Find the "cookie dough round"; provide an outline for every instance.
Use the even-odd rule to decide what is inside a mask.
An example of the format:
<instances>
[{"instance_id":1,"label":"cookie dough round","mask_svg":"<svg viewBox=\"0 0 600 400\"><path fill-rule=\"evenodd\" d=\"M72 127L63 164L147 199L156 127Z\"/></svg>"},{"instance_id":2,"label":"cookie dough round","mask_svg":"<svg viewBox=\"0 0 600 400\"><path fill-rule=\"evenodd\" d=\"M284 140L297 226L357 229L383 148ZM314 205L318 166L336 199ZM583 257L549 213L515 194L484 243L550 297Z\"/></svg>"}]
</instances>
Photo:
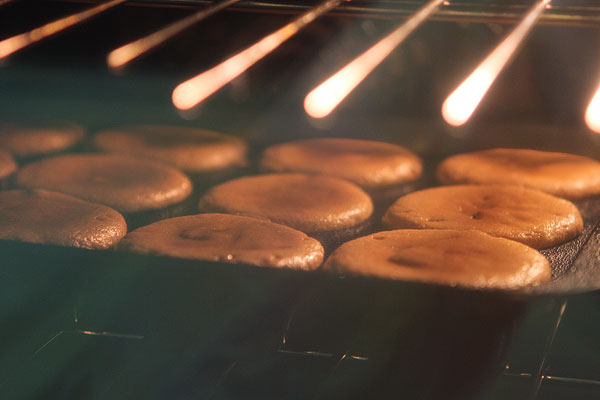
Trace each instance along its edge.
<instances>
[{"instance_id":1,"label":"cookie dough round","mask_svg":"<svg viewBox=\"0 0 600 400\"><path fill-rule=\"evenodd\" d=\"M184 258L247 264L258 266L288 268L308 270L317 268L323 260L323 249L320 243L301 232L289 227L250 217L221 214L201 214L163 220L138 229L128 234L119 247L137 252Z\"/></svg>"},{"instance_id":2,"label":"cookie dough round","mask_svg":"<svg viewBox=\"0 0 600 400\"><path fill-rule=\"evenodd\" d=\"M168 163L188 172L196 173L213 171L233 167L245 166L247 147L242 140L230 135L198 128L171 126L159 126L143 125L118 128L100 132L94 135L92 140L95 147L100 150L108 152L129 154L154 159Z\"/></svg>"},{"instance_id":3,"label":"cookie dough round","mask_svg":"<svg viewBox=\"0 0 600 400\"><path fill-rule=\"evenodd\" d=\"M389 279L407 280L477 288L514 289L525 286L538 284L549 281L551 274L549 263L544 256L537 251L527 246L507 239L494 237L478 231L440 230L416 230L409 229L380 232L347 242L333 252L321 269L330 271L379 277Z\"/></svg>"},{"instance_id":4,"label":"cookie dough round","mask_svg":"<svg viewBox=\"0 0 600 400\"><path fill-rule=\"evenodd\" d=\"M511 184L529 187L562 197L570 199L578 199L600 194L600 162L583 156L571 154L533 150L497 148L452 156L442 162L437 169L437 179L444 184L459 184L463 183L482 184L490 184L494 183Z\"/></svg>"},{"instance_id":5,"label":"cookie dough round","mask_svg":"<svg viewBox=\"0 0 600 400\"><path fill-rule=\"evenodd\" d=\"M376 141L340 138L316 138L274 145L265 150L260 161L261 170L275 172L299 172L329 175L346 179L353 182L366 189L390 186L416 180L422 174L422 164L420 159L408 150L398 145Z\"/></svg>"},{"instance_id":6,"label":"cookie dough round","mask_svg":"<svg viewBox=\"0 0 600 400\"><path fill-rule=\"evenodd\" d=\"M502 237L520 242L538 249L545 248L560 244L572 239L582 231L583 225L581 216L575 205L568 201L536 190L512 185L459 185L432 188L412 193L398 199L388 210L383 218L383 224L390 229L406 228L478 230L494 236Z\"/></svg>"},{"instance_id":7,"label":"cookie dough round","mask_svg":"<svg viewBox=\"0 0 600 400\"><path fill-rule=\"evenodd\" d=\"M25 188L42 188L72 195L89 201L107 205L121 212L135 212L162 208L183 201L192 191L192 185L189 179L178 170L165 164L150 160L120 154L70 154L42 160L26 165L16 173L16 185Z\"/></svg>"},{"instance_id":8,"label":"cookie dough round","mask_svg":"<svg viewBox=\"0 0 600 400\"><path fill-rule=\"evenodd\" d=\"M24 158L50 154L60 152L69 149L82 141L85 136L85 129L78 125L70 123L58 124L36 125L28 125L10 124L0 124L0 148L4 148L18 158Z\"/></svg>"},{"instance_id":9,"label":"cookie dough round","mask_svg":"<svg viewBox=\"0 0 600 400\"><path fill-rule=\"evenodd\" d=\"M17 170L17 165L15 161L11 155L7 152L0 149L0 180L7 178L7 177Z\"/></svg>"},{"instance_id":10,"label":"cookie dough round","mask_svg":"<svg viewBox=\"0 0 600 400\"><path fill-rule=\"evenodd\" d=\"M12 190L0 192L0 239L21 241L91 249L105 249L113 246L127 233L127 227L123 216L116 211L106 206L87 202L65 194L43 190Z\"/></svg>"},{"instance_id":11,"label":"cookie dough round","mask_svg":"<svg viewBox=\"0 0 600 400\"><path fill-rule=\"evenodd\" d=\"M200 200L199 209L203 211L252 216L287 225L307 233L322 232L351 228L368 220L372 213L373 207L370 197L356 185L342 179L327 176L299 174L269 174L235 179L213 187Z\"/></svg>"}]
</instances>

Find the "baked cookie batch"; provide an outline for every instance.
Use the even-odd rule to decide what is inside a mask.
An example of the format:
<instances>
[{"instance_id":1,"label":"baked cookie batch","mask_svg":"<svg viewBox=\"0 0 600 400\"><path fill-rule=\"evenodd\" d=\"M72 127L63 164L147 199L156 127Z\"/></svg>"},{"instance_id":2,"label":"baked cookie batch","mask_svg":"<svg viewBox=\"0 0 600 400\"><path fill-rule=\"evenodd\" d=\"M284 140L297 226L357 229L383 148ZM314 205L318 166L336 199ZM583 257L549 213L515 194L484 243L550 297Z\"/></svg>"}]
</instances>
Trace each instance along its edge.
<instances>
[{"instance_id":1,"label":"baked cookie batch","mask_svg":"<svg viewBox=\"0 0 600 400\"><path fill-rule=\"evenodd\" d=\"M548 282L551 278L550 264L537 250L559 245L576 237L583 229L582 216L570 200L600 195L600 162L577 155L518 149L493 149L452 156L440 163L435 174L441 186L414 191L414 182L420 178L424 167L419 157L399 145L367 140L328 138L302 140L273 145L261 151L255 170L249 169L247 145L237 137L202 129L164 126L131 126L98 132L87 141L83 128L69 123L48 128L0 125L0 182L6 190L0 191L0 239L98 249L117 248L121 250L183 258L307 270L317 269L352 274L476 288L511 289ZM218 175L224 171L238 171L236 177L202 188L202 176Z\"/></svg>"}]
</instances>

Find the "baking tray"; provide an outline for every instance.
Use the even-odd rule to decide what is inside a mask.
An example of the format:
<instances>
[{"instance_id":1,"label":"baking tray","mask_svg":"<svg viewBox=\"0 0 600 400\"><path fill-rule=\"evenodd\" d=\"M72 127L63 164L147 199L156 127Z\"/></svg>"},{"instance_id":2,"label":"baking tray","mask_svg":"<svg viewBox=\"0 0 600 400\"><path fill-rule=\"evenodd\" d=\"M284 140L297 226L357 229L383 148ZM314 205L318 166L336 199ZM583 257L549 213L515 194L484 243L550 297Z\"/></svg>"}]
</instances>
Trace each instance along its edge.
<instances>
[{"instance_id":1,"label":"baking tray","mask_svg":"<svg viewBox=\"0 0 600 400\"><path fill-rule=\"evenodd\" d=\"M588 263L577 273L568 268L547 285L519 291L486 291L313 272L292 271L149 256L113 251L95 251L3 241L0 246L5 262L0 270L1 300L0 393L5 398L55 397L68 388L62 398L103 398L108 392L113 399L146 393L152 399L171 393L172 398L186 398L191 393L200 393L197 398L312 398L319 392L323 398L386 398L394 392L416 397L427 391L429 398L468 398L474 396L504 370L515 333L533 307L563 302L574 293L598 288L569 277L593 269ZM567 251L550 250L561 257L551 258L553 265L560 267L593 253L599 234L594 227L586 238L569 242ZM535 367L547 341L548 326L527 349L534 354L524 368ZM270 392L270 382L279 379L297 380ZM343 374L333 381L326 379L341 363ZM168 379L154 376L164 373L165 362L172 374ZM327 384L322 388L303 385L311 380ZM219 383L221 374L227 375L227 385ZM182 396L172 395L176 387Z\"/></svg>"},{"instance_id":2,"label":"baking tray","mask_svg":"<svg viewBox=\"0 0 600 400\"><path fill-rule=\"evenodd\" d=\"M319 271L305 272L142 255L114 250L98 251L5 241L0 242L4 261L0 273L0 335L0 394L10 398L57 397L63 387L83 390L83 398L117 398L146 393L150 398L180 388L182 400L190 393L203 393L197 398L245 398L246 393L259 398L374 398L385 398L399 391L415 398L426 392L429 398L467 398L475 396L505 369L516 332L533 307L564 302L569 297L599 289L600 200L593 198L576 202L584 218L584 232L568 243L542 251L551 262L553 278L548 284L516 290L482 290L332 274ZM533 371L545 350L550 328L546 327L528 347L536 361L525 362L524 370ZM269 392L267 381L285 372L296 384L281 384L279 391ZM163 363L175 366L171 377L165 381L153 376L163 373ZM332 382L330 376L341 361L344 373ZM107 348L122 349L123 356L106 356ZM416 186L430 186L432 181L429 173ZM312 379L320 384L308 389L303 383ZM221 374L227 375L227 384L219 384ZM425 160L426 165L436 164L435 158ZM259 154L264 142L251 152ZM87 373L72 374L79 369ZM63 398L74 398L71 392Z\"/></svg>"},{"instance_id":3,"label":"baking tray","mask_svg":"<svg viewBox=\"0 0 600 400\"><path fill-rule=\"evenodd\" d=\"M482 384L502 368L512 333L531 302L530 295L484 292L363 278L343 278L327 274L279 270L147 256L108 251L92 251L17 243L3 242L0 246L5 262L0 270L1 294L0 394L5 398L37 398L42 393L58 393L62 387L82 387L96 397L98 389L85 379L100 379L102 390L106 389L107 370L117 372L124 365L139 370L139 375L128 378L139 393L148 375L164 368L149 361L143 367L119 355L111 358L85 341L113 340L117 349L130 343L133 349L123 350L125 354L141 346L159 358L176 358L169 367L182 369L175 376L197 373L200 379L215 379L205 371L215 371L232 363L270 363L273 357L317 359L315 365L344 357L360 361L368 360L362 376L361 393L372 391L381 398L403 386L404 393L420 393L426 386L434 393L460 397ZM84 377L74 374L73 357L92 371ZM265 385L243 381L248 393L265 393ZM48 360L32 369L41 357L64 361L54 366ZM445 373L432 383L432 368ZM67 347L50 357L47 352L57 346ZM164 389L157 380L152 390ZM72 343L85 342L79 347Z\"/></svg>"}]
</instances>

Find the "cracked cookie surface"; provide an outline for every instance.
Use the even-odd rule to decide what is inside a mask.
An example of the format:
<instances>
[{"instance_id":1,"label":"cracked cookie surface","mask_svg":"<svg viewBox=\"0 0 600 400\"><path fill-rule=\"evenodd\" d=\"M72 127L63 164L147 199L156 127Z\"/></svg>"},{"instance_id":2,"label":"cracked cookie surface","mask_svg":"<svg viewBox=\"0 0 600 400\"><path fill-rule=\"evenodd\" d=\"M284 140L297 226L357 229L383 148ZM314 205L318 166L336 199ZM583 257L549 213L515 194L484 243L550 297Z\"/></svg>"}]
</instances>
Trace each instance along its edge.
<instances>
[{"instance_id":1,"label":"cracked cookie surface","mask_svg":"<svg viewBox=\"0 0 600 400\"><path fill-rule=\"evenodd\" d=\"M317 268L321 264L323 257L323 248L318 241L297 230L281 225L250 217L221 214L200 214L162 220L134 231L125 237L119 247L137 252L183 258L248 264L257 266L280 267L309 270Z\"/></svg>"},{"instance_id":2,"label":"cracked cookie surface","mask_svg":"<svg viewBox=\"0 0 600 400\"><path fill-rule=\"evenodd\" d=\"M383 225L392 229L404 228L477 230L496 236L514 240L538 249L545 248L560 244L572 239L582 231L583 225L581 216L575 205L568 201L536 190L510 185L458 185L433 188L412 193L398 199L388 210L383 218Z\"/></svg>"},{"instance_id":3,"label":"cracked cookie surface","mask_svg":"<svg viewBox=\"0 0 600 400\"><path fill-rule=\"evenodd\" d=\"M512 289L547 282L551 276L549 263L543 255L534 249L517 242L491 236L481 232L466 230L424 230L405 229L380 232L347 242L334 251L321 269L341 273L347 273L391 279L417 281L478 288L491 288Z\"/></svg>"}]
</instances>

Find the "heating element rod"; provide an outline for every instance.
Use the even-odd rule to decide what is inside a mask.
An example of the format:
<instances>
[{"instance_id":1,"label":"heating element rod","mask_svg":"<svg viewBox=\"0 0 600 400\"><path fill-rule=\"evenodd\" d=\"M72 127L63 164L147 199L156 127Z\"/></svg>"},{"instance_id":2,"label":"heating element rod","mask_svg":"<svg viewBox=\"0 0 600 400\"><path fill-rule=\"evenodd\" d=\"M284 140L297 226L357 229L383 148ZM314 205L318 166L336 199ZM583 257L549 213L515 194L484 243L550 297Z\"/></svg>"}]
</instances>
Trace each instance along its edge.
<instances>
[{"instance_id":1,"label":"heating element rod","mask_svg":"<svg viewBox=\"0 0 600 400\"><path fill-rule=\"evenodd\" d=\"M600 133L600 85L595 94L591 100L586 110L585 115L585 120L587 127L596 133Z\"/></svg>"},{"instance_id":2,"label":"heating element rod","mask_svg":"<svg viewBox=\"0 0 600 400\"><path fill-rule=\"evenodd\" d=\"M205 8L144 37L129 43L110 52L107 58L107 62L110 67L115 69L123 67L128 63L163 43L193 25L221 10L240 1L241 0L224 0L220 2L211 4Z\"/></svg>"},{"instance_id":3,"label":"heating element rod","mask_svg":"<svg viewBox=\"0 0 600 400\"><path fill-rule=\"evenodd\" d=\"M249 47L210 69L178 85L174 90L172 96L173 103L178 109L185 110L193 108L201 102L240 75L254 64L274 50L300 30L319 17L339 5L343 0L326 0L315 7L304 13L283 27L268 35Z\"/></svg>"},{"instance_id":4,"label":"heating element rod","mask_svg":"<svg viewBox=\"0 0 600 400\"><path fill-rule=\"evenodd\" d=\"M100 13L118 5L127 0L113 0L101 4L86 10L54 21L32 30L0 41L0 59L4 58L32 44L42 40L93 17Z\"/></svg>"},{"instance_id":5,"label":"heating element rod","mask_svg":"<svg viewBox=\"0 0 600 400\"><path fill-rule=\"evenodd\" d=\"M304 103L305 110L312 118L322 118L330 114L354 88L358 86L369 74L425 20L438 9L445 0L431 0L411 17L389 34L365 52L344 67L314 89L306 97Z\"/></svg>"},{"instance_id":6,"label":"heating element rod","mask_svg":"<svg viewBox=\"0 0 600 400\"><path fill-rule=\"evenodd\" d=\"M488 90L502 70L514 54L529 32L533 27L545 8L549 6L551 0L541 0L536 3L514 29L476 68L446 99L442 107L442 115L447 123L454 126L460 126L467 122Z\"/></svg>"}]
</instances>

